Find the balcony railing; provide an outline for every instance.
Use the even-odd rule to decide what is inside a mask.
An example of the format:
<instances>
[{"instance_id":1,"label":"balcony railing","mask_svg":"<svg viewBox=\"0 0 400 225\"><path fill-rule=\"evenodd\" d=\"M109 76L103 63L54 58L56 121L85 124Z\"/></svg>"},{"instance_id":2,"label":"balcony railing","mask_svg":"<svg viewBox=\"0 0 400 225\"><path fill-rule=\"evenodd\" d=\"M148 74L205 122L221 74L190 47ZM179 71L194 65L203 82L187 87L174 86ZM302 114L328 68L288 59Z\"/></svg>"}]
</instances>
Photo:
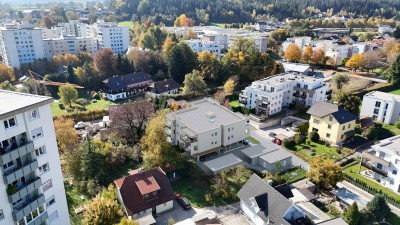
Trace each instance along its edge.
<instances>
[{"instance_id":1,"label":"balcony railing","mask_svg":"<svg viewBox=\"0 0 400 225\"><path fill-rule=\"evenodd\" d=\"M13 170L7 171L5 172L3 177L5 182L7 185L22 177L27 175L38 168L38 163L36 159L32 160L26 160L25 162L20 164L15 168Z\"/></svg>"},{"instance_id":2,"label":"balcony railing","mask_svg":"<svg viewBox=\"0 0 400 225\"><path fill-rule=\"evenodd\" d=\"M37 177L24 185L17 187L18 189L19 190L15 193L11 194L8 196L10 204L11 203L13 203L20 199L24 198L27 195L38 189L42 184L40 177Z\"/></svg>"},{"instance_id":3,"label":"balcony railing","mask_svg":"<svg viewBox=\"0 0 400 225\"><path fill-rule=\"evenodd\" d=\"M46 220L47 222L48 217L48 213L49 212L45 211L39 215L31 221L26 224L29 225L38 225L45 224Z\"/></svg>"},{"instance_id":4,"label":"balcony railing","mask_svg":"<svg viewBox=\"0 0 400 225\"><path fill-rule=\"evenodd\" d=\"M21 144L17 147L15 148L11 148L8 150L5 149L1 150L0 151L0 164L3 165L18 158L34 151L34 146L33 142L29 141L31 142L26 142L25 144Z\"/></svg>"},{"instance_id":5,"label":"balcony railing","mask_svg":"<svg viewBox=\"0 0 400 225\"><path fill-rule=\"evenodd\" d=\"M372 165L368 163L363 162L360 164L367 168L385 177L389 176L387 175L389 174L385 171L376 167L375 167Z\"/></svg>"},{"instance_id":6,"label":"balcony railing","mask_svg":"<svg viewBox=\"0 0 400 225\"><path fill-rule=\"evenodd\" d=\"M39 207L39 206L44 204L45 202L45 198L43 194L39 194L41 195L36 195L30 198L26 199L24 203L15 207L13 212L14 218L15 221L19 221L26 215Z\"/></svg>"}]
</instances>

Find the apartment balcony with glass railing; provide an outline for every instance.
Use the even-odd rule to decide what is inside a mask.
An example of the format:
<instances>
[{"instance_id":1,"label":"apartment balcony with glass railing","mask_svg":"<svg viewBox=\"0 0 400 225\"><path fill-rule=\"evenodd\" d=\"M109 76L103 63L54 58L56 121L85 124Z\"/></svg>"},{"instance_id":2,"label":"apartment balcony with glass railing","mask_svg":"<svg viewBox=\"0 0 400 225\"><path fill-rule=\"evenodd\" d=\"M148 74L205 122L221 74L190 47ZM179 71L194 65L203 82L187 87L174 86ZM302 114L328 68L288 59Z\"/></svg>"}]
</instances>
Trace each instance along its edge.
<instances>
[{"instance_id":1,"label":"apartment balcony with glass railing","mask_svg":"<svg viewBox=\"0 0 400 225\"><path fill-rule=\"evenodd\" d=\"M0 141L0 164L4 165L4 164L9 162L10 161L27 154L33 151L34 150L33 143L27 139L26 133L25 132L7 139L3 140Z\"/></svg>"},{"instance_id":2,"label":"apartment balcony with glass railing","mask_svg":"<svg viewBox=\"0 0 400 225\"><path fill-rule=\"evenodd\" d=\"M7 190L8 197L11 204L15 203L20 199L22 199L40 188L42 184L40 177L33 176L33 178L29 180L16 185L12 184L8 185Z\"/></svg>"},{"instance_id":3,"label":"apartment balcony with glass railing","mask_svg":"<svg viewBox=\"0 0 400 225\"><path fill-rule=\"evenodd\" d=\"M25 160L21 160L17 162L17 165L10 169L4 171L4 173L3 177L4 181L7 185L12 183L20 178L28 175L32 172L36 171L37 168L38 170L38 163L36 159L32 159L26 158Z\"/></svg>"},{"instance_id":4,"label":"apartment balcony with glass railing","mask_svg":"<svg viewBox=\"0 0 400 225\"><path fill-rule=\"evenodd\" d=\"M41 206L43 206L45 202L45 198L44 195L37 192L37 193L29 195L22 200L22 202L14 206L13 214L15 222L16 221L20 221L29 214L36 210ZM28 223L32 221L28 219ZM44 211L44 207L43 209L42 213Z\"/></svg>"}]
</instances>

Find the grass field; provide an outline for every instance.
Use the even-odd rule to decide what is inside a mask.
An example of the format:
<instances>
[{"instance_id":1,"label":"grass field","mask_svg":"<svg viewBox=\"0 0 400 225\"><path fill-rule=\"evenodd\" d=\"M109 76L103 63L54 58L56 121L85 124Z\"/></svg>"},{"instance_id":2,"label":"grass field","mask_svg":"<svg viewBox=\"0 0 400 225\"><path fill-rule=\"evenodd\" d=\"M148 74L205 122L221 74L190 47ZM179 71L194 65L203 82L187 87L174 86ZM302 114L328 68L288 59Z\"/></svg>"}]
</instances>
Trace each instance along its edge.
<instances>
[{"instance_id":1,"label":"grass field","mask_svg":"<svg viewBox=\"0 0 400 225\"><path fill-rule=\"evenodd\" d=\"M371 187L379 191L381 190L383 194L385 194L396 199L396 200L400 201L400 195L381 185L359 174L358 173L359 164L356 164L352 166L345 169L344 172L345 173L350 176L354 178L362 181L366 183ZM361 171L367 170L367 168L363 167L362 167Z\"/></svg>"},{"instance_id":2,"label":"grass field","mask_svg":"<svg viewBox=\"0 0 400 225\"><path fill-rule=\"evenodd\" d=\"M391 94L400 95L400 89L396 89L398 90L394 90L390 92Z\"/></svg>"},{"instance_id":3,"label":"grass field","mask_svg":"<svg viewBox=\"0 0 400 225\"><path fill-rule=\"evenodd\" d=\"M128 27L133 28L134 23L131 21L122 21L117 23L119 24L117 25L126 26L130 26Z\"/></svg>"},{"instance_id":4,"label":"grass field","mask_svg":"<svg viewBox=\"0 0 400 225\"><path fill-rule=\"evenodd\" d=\"M75 103L72 104L73 109L69 108L69 106L65 109L61 109L59 106L60 102L54 102L51 104L51 108L53 116L57 116L64 115L74 112L82 111L83 110L82 106L79 105ZM92 103L92 102L88 105L85 106L86 110L83 111L101 110L108 109L110 105L114 105L116 103L113 103L113 102L101 99L102 100L97 100L97 102L96 103Z\"/></svg>"},{"instance_id":5,"label":"grass field","mask_svg":"<svg viewBox=\"0 0 400 225\"><path fill-rule=\"evenodd\" d=\"M261 142L256 139L250 136L246 138L248 139L247 140L254 144L261 144L259 143Z\"/></svg>"},{"instance_id":6,"label":"grass field","mask_svg":"<svg viewBox=\"0 0 400 225\"><path fill-rule=\"evenodd\" d=\"M292 183L301 179L305 178L306 174L306 171L300 167L295 167L293 168L288 170L280 173L279 175L286 180L287 183Z\"/></svg>"},{"instance_id":7,"label":"grass field","mask_svg":"<svg viewBox=\"0 0 400 225\"><path fill-rule=\"evenodd\" d=\"M398 135L400 135L400 128L399 130L396 126L392 125L383 125L383 128L390 131L393 135L393 136Z\"/></svg>"},{"instance_id":8,"label":"grass field","mask_svg":"<svg viewBox=\"0 0 400 225\"><path fill-rule=\"evenodd\" d=\"M291 148L288 149L292 151L293 151L300 157L308 161L309 160L317 156L321 156L329 158L333 160L335 160L339 159L344 155L345 155L353 150L346 148L342 148L342 153L340 154L337 152L335 147L329 146L329 147L322 143L310 142L309 146L303 141L304 142Z\"/></svg>"},{"instance_id":9,"label":"grass field","mask_svg":"<svg viewBox=\"0 0 400 225\"><path fill-rule=\"evenodd\" d=\"M76 214L74 211L74 207L76 207L85 203L88 200L83 200L79 197L82 195L78 190L76 187L69 185L65 185L66 195L69 213L71 221L71 224L75 225L79 225L82 224L82 213L80 214Z\"/></svg>"},{"instance_id":10,"label":"grass field","mask_svg":"<svg viewBox=\"0 0 400 225\"><path fill-rule=\"evenodd\" d=\"M232 107L238 107L239 105L239 101L237 100L233 101L232 101L228 104Z\"/></svg>"}]
</instances>

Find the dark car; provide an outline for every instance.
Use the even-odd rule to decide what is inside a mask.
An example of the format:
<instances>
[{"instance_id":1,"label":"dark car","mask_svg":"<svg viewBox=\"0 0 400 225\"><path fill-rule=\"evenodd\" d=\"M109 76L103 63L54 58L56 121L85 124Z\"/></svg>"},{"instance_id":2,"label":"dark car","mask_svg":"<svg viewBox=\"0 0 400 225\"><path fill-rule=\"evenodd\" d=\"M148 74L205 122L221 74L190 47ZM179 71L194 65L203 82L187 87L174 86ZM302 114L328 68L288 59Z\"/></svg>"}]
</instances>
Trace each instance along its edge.
<instances>
[{"instance_id":1,"label":"dark car","mask_svg":"<svg viewBox=\"0 0 400 225\"><path fill-rule=\"evenodd\" d=\"M244 140L243 141L244 146L245 145L249 145L249 141L246 139Z\"/></svg>"},{"instance_id":2,"label":"dark car","mask_svg":"<svg viewBox=\"0 0 400 225\"><path fill-rule=\"evenodd\" d=\"M201 161L205 161L206 157L204 156L200 156L199 159Z\"/></svg>"},{"instance_id":3,"label":"dark car","mask_svg":"<svg viewBox=\"0 0 400 225\"><path fill-rule=\"evenodd\" d=\"M278 135L276 133L272 132L270 132L269 135L271 137L276 137Z\"/></svg>"},{"instance_id":4,"label":"dark car","mask_svg":"<svg viewBox=\"0 0 400 225\"><path fill-rule=\"evenodd\" d=\"M176 199L180 206L185 210L191 209L191 206L188 200L184 198L177 194L176 197Z\"/></svg>"}]
</instances>

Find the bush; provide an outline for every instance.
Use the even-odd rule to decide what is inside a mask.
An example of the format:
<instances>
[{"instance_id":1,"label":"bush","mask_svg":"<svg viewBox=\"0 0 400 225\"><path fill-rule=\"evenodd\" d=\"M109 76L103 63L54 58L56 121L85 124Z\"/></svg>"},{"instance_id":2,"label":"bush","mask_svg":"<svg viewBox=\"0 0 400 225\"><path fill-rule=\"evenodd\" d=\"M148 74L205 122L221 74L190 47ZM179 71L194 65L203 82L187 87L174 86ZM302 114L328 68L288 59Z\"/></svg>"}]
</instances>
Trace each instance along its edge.
<instances>
[{"instance_id":1,"label":"bush","mask_svg":"<svg viewBox=\"0 0 400 225\"><path fill-rule=\"evenodd\" d=\"M294 141L298 146L303 140L303 139L300 133L296 133L296 135L294 137Z\"/></svg>"},{"instance_id":2,"label":"bush","mask_svg":"<svg viewBox=\"0 0 400 225\"><path fill-rule=\"evenodd\" d=\"M332 146L331 145L330 142L325 142L325 146L328 147Z\"/></svg>"},{"instance_id":3,"label":"bush","mask_svg":"<svg viewBox=\"0 0 400 225\"><path fill-rule=\"evenodd\" d=\"M317 154L314 152L313 152L309 155L314 156Z\"/></svg>"},{"instance_id":4,"label":"bush","mask_svg":"<svg viewBox=\"0 0 400 225\"><path fill-rule=\"evenodd\" d=\"M94 93L92 96L93 100L94 99L100 100L100 95L98 93Z\"/></svg>"},{"instance_id":5,"label":"bush","mask_svg":"<svg viewBox=\"0 0 400 225\"><path fill-rule=\"evenodd\" d=\"M306 139L306 144L309 145L311 144L311 141L308 139Z\"/></svg>"},{"instance_id":6,"label":"bush","mask_svg":"<svg viewBox=\"0 0 400 225\"><path fill-rule=\"evenodd\" d=\"M310 132L312 133L309 133L308 137L311 141L316 142L318 142L320 139L320 137L318 133L314 131Z\"/></svg>"},{"instance_id":7,"label":"bush","mask_svg":"<svg viewBox=\"0 0 400 225\"><path fill-rule=\"evenodd\" d=\"M85 111L77 112L61 116L54 116L53 119L55 120L64 118L65 119L69 119L67 118L73 119L75 123L76 123L80 121L86 122L84 121L89 121L101 119L104 117L102 116L107 116L108 114L108 110L94 110L90 111Z\"/></svg>"},{"instance_id":8,"label":"bush","mask_svg":"<svg viewBox=\"0 0 400 225\"><path fill-rule=\"evenodd\" d=\"M312 149L311 152L315 153L316 151L316 149Z\"/></svg>"},{"instance_id":9,"label":"bush","mask_svg":"<svg viewBox=\"0 0 400 225\"><path fill-rule=\"evenodd\" d=\"M342 153L342 149L339 147L337 147L336 150L337 153L340 154Z\"/></svg>"},{"instance_id":10,"label":"bush","mask_svg":"<svg viewBox=\"0 0 400 225\"><path fill-rule=\"evenodd\" d=\"M289 149L292 149L293 150L296 144L294 140L290 139L285 139L284 141L283 139L282 145Z\"/></svg>"},{"instance_id":11,"label":"bush","mask_svg":"<svg viewBox=\"0 0 400 225\"><path fill-rule=\"evenodd\" d=\"M356 161L356 158L350 158L348 159L347 159L341 163L340 164L341 167L343 167L351 163Z\"/></svg>"},{"instance_id":12,"label":"bush","mask_svg":"<svg viewBox=\"0 0 400 225\"><path fill-rule=\"evenodd\" d=\"M394 124L396 128L400 129L400 119L398 122L397 120L395 124Z\"/></svg>"}]
</instances>

